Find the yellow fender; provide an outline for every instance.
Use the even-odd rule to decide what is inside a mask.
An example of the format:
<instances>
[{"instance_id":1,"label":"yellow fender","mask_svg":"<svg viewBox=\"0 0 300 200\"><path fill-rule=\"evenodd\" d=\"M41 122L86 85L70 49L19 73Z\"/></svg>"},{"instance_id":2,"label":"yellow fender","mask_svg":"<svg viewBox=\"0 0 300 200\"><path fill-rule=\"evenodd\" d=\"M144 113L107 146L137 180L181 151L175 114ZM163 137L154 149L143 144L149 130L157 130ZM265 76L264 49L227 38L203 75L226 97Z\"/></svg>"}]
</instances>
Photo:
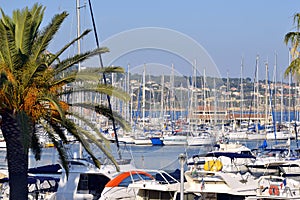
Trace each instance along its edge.
<instances>
[{"instance_id":1,"label":"yellow fender","mask_svg":"<svg viewBox=\"0 0 300 200\"><path fill-rule=\"evenodd\" d=\"M205 162L204 166L204 170L209 171L221 171L223 166L222 162L219 160L209 160Z\"/></svg>"}]
</instances>

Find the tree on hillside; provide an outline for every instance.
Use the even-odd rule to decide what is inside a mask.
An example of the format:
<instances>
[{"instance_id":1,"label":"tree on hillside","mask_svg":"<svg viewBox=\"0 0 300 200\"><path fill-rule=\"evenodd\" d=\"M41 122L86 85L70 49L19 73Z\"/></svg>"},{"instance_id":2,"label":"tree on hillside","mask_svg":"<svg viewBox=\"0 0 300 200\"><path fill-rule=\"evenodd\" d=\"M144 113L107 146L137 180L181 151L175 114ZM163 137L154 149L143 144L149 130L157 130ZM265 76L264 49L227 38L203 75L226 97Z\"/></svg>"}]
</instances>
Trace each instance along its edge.
<instances>
[{"instance_id":1,"label":"tree on hillside","mask_svg":"<svg viewBox=\"0 0 300 200\"><path fill-rule=\"evenodd\" d=\"M62 53L90 31L85 31L82 35L65 45L57 53L50 53L46 50L68 14L63 12L54 16L49 24L41 30L40 26L43 19L45 8L37 3L32 7L13 11L12 17L7 16L1 8L2 17L0 22L0 114L2 118L1 130L6 141L10 191L10 200L27 199L28 188L27 187L28 153L31 148L37 160L41 158L41 148L36 128L38 123L46 131L48 136L54 144L59 154L63 167L68 171L66 151L61 143L68 142L63 130L66 130L78 140L89 154L98 167L101 163L93 154L90 147L90 140L117 166L116 161L110 153L105 139L94 125L80 113L76 112L80 107L87 110L92 110L109 118L114 118L123 128L128 129L128 124L124 122L122 118L104 105L97 105L92 102L69 103L63 100L66 95L75 94L82 92L97 94L113 95L122 100L126 101L130 98L126 93L109 85L101 84L101 73L123 73L123 69L119 67L106 67L102 69L92 69L79 71L69 70L72 66L94 55L107 52L108 48L99 48L65 59L61 59ZM88 132L76 124L73 119L81 120L82 124L92 127L93 133ZM78 85L82 87L69 87L73 85ZM78 80L81 84L74 84Z\"/></svg>"}]
</instances>

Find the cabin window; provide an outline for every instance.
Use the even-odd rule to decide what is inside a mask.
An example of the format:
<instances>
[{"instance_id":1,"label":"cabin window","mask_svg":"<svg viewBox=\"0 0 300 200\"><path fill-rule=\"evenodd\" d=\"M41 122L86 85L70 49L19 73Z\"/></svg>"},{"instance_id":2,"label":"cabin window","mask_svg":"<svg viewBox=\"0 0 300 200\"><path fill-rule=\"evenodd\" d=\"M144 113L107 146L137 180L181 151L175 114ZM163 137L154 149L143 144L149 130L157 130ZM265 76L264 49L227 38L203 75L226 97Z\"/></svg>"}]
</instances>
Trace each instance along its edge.
<instances>
[{"instance_id":1,"label":"cabin window","mask_svg":"<svg viewBox=\"0 0 300 200\"><path fill-rule=\"evenodd\" d=\"M167 199L165 200L169 199L173 199L174 193L175 192L161 192L160 195L161 195L161 199Z\"/></svg>"},{"instance_id":2,"label":"cabin window","mask_svg":"<svg viewBox=\"0 0 300 200\"><path fill-rule=\"evenodd\" d=\"M80 193L87 193L88 191L88 174L80 174L80 179L78 185L77 192Z\"/></svg>"},{"instance_id":3,"label":"cabin window","mask_svg":"<svg viewBox=\"0 0 300 200\"><path fill-rule=\"evenodd\" d=\"M169 200L173 199L174 193L175 192L166 192L151 190L140 190L139 193L143 198L143 200L159 200L157 199L165 200Z\"/></svg>"},{"instance_id":4,"label":"cabin window","mask_svg":"<svg viewBox=\"0 0 300 200\"><path fill-rule=\"evenodd\" d=\"M198 200L202 199L200 198L201 196L196 195L193 193L184 193L184 200ZM180 200L180 192L178 192L176 196L176 200Z\"/></svg>"},{"instance_id":5,"label":"cabin window","mask_svg":"<svg viewBox=\"0 0 300 200\"><path fill-rule=\"evenodd\" d=\"M153 179L148 176L143 174L132 174L131 176L124 179L119 185L121 187L126 187L131 183L136 181L145 180L151 180Z\"/></svg>"},{"instance_id":6,"label":"cabin window","mask_svg":"<svg viewBox=\"0 0 300 200\"><path fill-rule=\"evenodd\" d=\"M99 174L80 174L80 177L77 189L77 193L86 194L91 194L97 197L99 196L100 198L101 193L103 190L106 184L110 179L107 177L103 175Z\"/></svg>"}]
</instances>

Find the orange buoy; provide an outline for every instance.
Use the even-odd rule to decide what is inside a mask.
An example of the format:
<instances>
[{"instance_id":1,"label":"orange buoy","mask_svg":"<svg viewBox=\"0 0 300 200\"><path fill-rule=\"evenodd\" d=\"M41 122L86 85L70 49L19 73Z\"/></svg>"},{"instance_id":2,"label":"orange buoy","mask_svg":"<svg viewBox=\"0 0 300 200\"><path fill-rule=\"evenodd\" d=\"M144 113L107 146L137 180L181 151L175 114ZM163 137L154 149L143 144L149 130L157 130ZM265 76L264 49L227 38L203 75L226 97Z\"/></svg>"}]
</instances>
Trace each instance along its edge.
<instances>
[{"instance_id":1,"label":"orange buoy","mask_svg":"<svg viewBox=\"0 0 300 200\"><path fill-rule=\"evenodd\" d=\"M275 185L271 185L269 189L269 193L270 195L274 195L279 196L280 192L279 191L279 187Z\"/></svg>"}]
</instances>

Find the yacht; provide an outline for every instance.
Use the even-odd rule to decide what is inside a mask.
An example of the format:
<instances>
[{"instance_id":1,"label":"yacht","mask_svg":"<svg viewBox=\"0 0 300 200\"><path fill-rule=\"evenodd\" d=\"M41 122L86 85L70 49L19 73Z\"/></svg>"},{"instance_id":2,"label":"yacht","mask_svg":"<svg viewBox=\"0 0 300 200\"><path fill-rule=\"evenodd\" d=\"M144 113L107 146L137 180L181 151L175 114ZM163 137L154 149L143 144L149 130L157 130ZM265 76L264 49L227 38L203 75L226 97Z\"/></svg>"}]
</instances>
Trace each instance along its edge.
<instances>
[{"instance_id":1,"label":"yacht","mask_svg":"<svg viewBox=\"0 0 300 200\"><path fill-rule=\"evenodd\" d=\"M99 199L103 190L105 186L115 175L119 173L115 166L111 164L104 164L99 168L95 167L95 165L89 161L82 159L74 159L69 161L69 175L63 169L58 186L57 191L51 194L51 196L47 199L52 200L53 199L67 200L71 199L82 200L90 200ZM118 163L121 171L126 171L131 170L135 168L131 163L129 159L119 160Z\"/></svg>"},{"instance_id":2,"label":"yacht","mask_svg":"<svg viewBox=\"0 0 300 200\"><path fill-rule=\"evenodd\" d=\"M247 197L246 196L245 200L269 200L276 199L285 200L296 199L300 199L300 193L299 189L300 185L300 182L289 178L285 178L280 176L262 176L257 180L256 187L256 195Z\"/></svg>"}]
</instances>

